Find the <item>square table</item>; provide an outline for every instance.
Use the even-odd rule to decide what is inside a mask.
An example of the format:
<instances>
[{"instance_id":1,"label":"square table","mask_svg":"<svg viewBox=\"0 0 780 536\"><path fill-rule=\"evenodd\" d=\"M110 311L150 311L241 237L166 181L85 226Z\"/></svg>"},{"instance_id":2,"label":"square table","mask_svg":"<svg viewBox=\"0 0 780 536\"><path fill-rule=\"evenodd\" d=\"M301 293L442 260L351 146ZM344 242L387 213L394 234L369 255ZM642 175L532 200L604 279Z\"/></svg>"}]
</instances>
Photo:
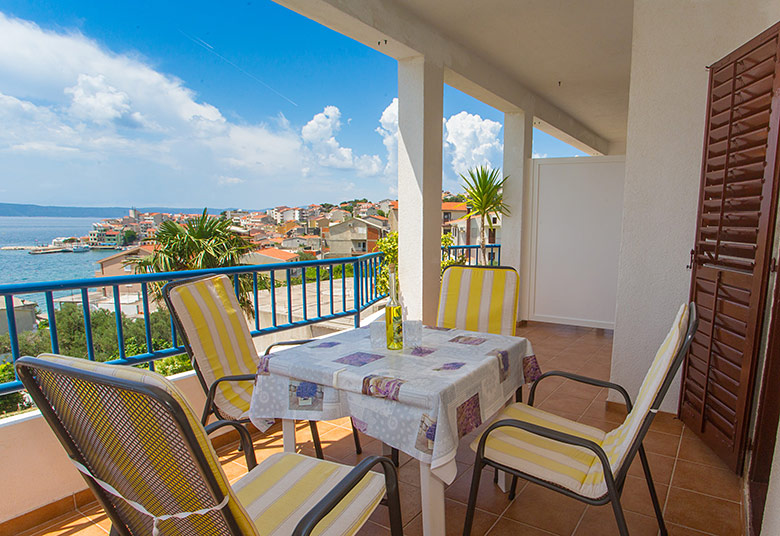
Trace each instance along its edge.
<instances>
[{"instance_id":1,"label":"square table","mask_svg":"<svg viewBox=\"0 0 780 536\"><path fill-rule=\"evenodd\" d=\"M358 430L404 452L420 461L423 528L425 536L444 535L444 486L454 480L457 471L455 458L460 438L470 433L502 408L524 382L524 365L535 360L530 342L525 338L445 328L424 327L420 346L398 350L372 347L370 330L364 326L261 357L249 414L251 420L260 429L267 428L267 418L283 418L284 450L295 450L294 420L331 420L349 416Z\"/></svg>"}]
</instances>

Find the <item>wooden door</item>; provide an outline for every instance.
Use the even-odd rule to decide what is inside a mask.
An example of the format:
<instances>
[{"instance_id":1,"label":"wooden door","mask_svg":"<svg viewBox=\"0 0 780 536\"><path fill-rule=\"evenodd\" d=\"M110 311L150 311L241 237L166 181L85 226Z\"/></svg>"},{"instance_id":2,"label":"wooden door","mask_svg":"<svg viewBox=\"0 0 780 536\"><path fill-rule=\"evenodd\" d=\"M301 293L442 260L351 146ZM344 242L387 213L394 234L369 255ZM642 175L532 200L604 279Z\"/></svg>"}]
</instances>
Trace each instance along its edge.
<instances>
[{"instance_id":1,"label":"wooden door","mask_svg":"<svg viewBox=\"0 0 780 536\"><path fill-rule=\"evenodd\" d=\"M681 418L736 472L741 472L755 380L757 353L761 334L775 218L778 176L777 150L780 121L780 67L778 49L780 27L779 23L716 63L710 69L706 127L695 247L692 253L691 299L699 306L700 323L684 367L679 413Z\"/></svg>"}]
</instances>

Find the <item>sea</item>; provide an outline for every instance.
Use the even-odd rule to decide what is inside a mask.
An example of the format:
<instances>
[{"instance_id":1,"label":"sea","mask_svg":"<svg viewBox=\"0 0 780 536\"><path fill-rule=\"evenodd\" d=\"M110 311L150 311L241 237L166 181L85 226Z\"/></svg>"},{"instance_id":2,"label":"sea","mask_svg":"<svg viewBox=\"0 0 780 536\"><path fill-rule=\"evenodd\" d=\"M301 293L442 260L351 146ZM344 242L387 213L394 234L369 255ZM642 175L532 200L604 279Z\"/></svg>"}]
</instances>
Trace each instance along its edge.
<instances>
[{"instance_id":1,"label":"sea","mask_svg":"<svg viewBox=\"0 0 780 536\"><path fill-rule=\"evenodd\" d=\"M76 253L57 253L41 255L32 255L24 250L0 250L0 285L14 283L44 282L95 277L95 271L99 269L98 260L112 255L116 251L105 250ZM56 237L87 236L96 218L66 217L0 217L0 246L24 246L47 245ZM45 309L45 302L43 294L19 295L19 297L36 301L41 309ZM70 295L72 291L54 292L54 298Z\"/></svg>"}]
</instances>

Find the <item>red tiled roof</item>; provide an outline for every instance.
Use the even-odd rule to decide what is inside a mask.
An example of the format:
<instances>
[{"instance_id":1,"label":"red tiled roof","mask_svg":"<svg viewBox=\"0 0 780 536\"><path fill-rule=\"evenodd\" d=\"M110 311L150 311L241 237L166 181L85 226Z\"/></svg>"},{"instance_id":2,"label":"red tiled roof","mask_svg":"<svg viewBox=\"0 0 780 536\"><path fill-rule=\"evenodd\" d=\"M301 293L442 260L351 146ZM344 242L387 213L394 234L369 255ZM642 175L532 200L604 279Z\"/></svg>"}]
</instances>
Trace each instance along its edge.
<instances>
[{"instance_id":1,"label":"red tiled roof","mask_svg":"<svg viewBox=\"0 0 780 536\"><path fill-rule=\"evenodd\" d=\"M265 248L256 252L259 254L285 261L285 262L298 257L297 253L293 253L274 248Z\"/></svg>"},{"instance_id":2,"label":"red tiled roof","mask_svg":"<svg viewBox=\"0 0 780 536\"><path fill-rule=\"evenodd\" d=\"M466 203L462 202L442 202L442 211L467 211Z\"/></svg>"}]
</instances>

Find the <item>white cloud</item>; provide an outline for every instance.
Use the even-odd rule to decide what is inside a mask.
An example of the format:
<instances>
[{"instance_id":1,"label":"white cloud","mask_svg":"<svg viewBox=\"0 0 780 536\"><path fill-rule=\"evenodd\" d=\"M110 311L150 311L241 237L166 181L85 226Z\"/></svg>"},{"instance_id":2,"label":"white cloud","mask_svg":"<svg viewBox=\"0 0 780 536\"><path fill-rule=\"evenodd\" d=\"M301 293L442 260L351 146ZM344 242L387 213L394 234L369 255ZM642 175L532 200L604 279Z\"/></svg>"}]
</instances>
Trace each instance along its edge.
<instances>
[{"instance_id":1,"label":"white cloud","mask_svg":"<svg viewBox=\"0 0 780 536\"><path fill-rule=\"evenodd\" d=\"M488 119L482 119L481 116L463 111L452 116L444 121L444 135L445 149L451 156L451 167L456 175L465 174L467 170L480 165L488 165L492 167L500 167L502 158L503 148L499 135L502 124Z\"/></svg>"},{"instance_id":2,"label":"white cloud","mask_svg":"<svg viewBox=\"0 0 780 536\"><path fill-rule=\"evenodd\" d=\"M313 154L313 157L319 165L329 168L344 169L354 169L360 176L370 176L377 175L381 169L381 159L376 155L354 155L351 148L341 146L335 137L341 128L341 112L336 106L330 105L324 108L323 112L316 114L301 130L301 138Z\"/></svg>"},{"instance_id":3,"label":"white cloud","mask_svg":"<svg viewBox=\"0 0 780 536\"><path fill-rule=\"evenodd\" d=\"M384 171L385 177L393 179L397 178L397 164L398 158L397 154L398 142L398 98L394 98L381 114L380 119L380 126L375 130L381 137L387 152L387 156L386 165Z\"/></svg>"},{"instance_id":4,"label":"white cloud","mask_svg":"<svg viewBox=\"0 0 780 536\"><path fill-rule=\"evenodd\" d=\"M217 180L218 184L223 185L231 185L242 184L246 182L246 180L238 177L219 176Z\"/></svg>"},{"instance_id":5,"label":"white cloud","mask_svg":"<svg viewBox=\"0 0 780 536\"><path fill-rule=\"evenodd\" d=\"M532 158L547 158L548 156L548 154L547 153L543 153L533 152L532 154Z\"/></svg>"},{"instance_id":6,"label":"white cloud","mask_svg":"<svg viewBox=\"0 0 780 536\"><path fill-rule=\"evenodd\" d=\"M142 198L127 199L123 194L147 195L148 204L159 204L166 196L171 203L199 203L198 199L230 205L230 197L217 201L206 194L216 179L217 184L238 186L258 197L276 196L273 202L297 202L289 195L332 195L337 188L331 175L335 168L347 178L379 176L385 166L380 156L354 153L353 148L342 146L337 138L341 125L341 111L335 106L327 106L301 129L295 127L281 114L268 123L247 124L226 119L217 107L203 101L178 78L155 70L146 59L134 54L116 54L76 31L60 32L45 30L33 23L0 14L0 163L0 182L10 182L12 177L26 176L50 187L36 195L38 202L105 203L110 200L99 195L113 195L125 202L143 203ZM289 180L303 177L306 189L291 191ZM30 194L20 181L14 196L18 202ZM84 191L91 191L90 199L80 198Z\"/></svg>"}]
</instances>

